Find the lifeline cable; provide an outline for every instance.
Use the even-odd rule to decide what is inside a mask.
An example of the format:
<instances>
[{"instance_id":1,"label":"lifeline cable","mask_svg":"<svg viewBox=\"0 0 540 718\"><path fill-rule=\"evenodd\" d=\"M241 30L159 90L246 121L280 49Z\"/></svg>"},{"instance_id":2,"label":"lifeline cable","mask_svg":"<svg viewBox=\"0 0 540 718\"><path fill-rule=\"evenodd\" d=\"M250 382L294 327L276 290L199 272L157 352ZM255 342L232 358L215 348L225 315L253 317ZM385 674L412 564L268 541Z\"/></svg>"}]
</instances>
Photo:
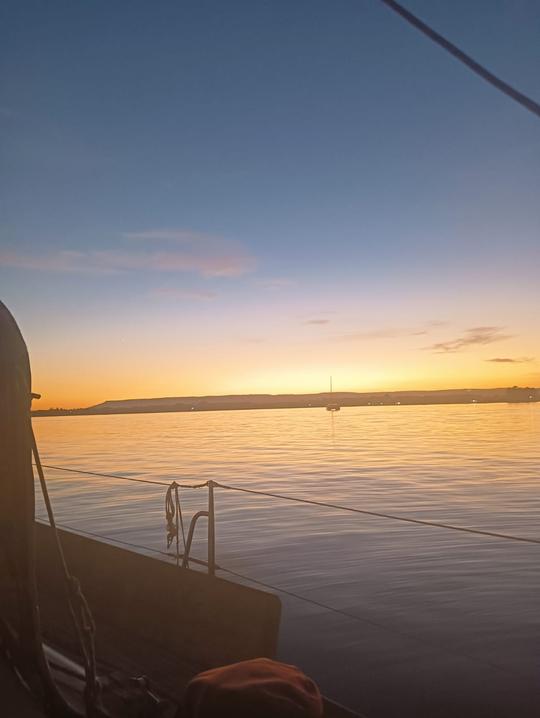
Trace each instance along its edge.
<instances>
[{"instance_id":1,"label":"lifeline cable","mask_svg":"<svg viewBox=\"0 0 540 718\"><path fill-rule=\"evenodd\" d=\"M359 509L342 505L316 501L267 492L221 484L216 482L214 486L224 489L266 496L305 504L318 506L376 517L383 518L437 528L441 528L489 537L535 544L540 545L540 539L530 538L466 527L462 527L440 522L429 521L379 512Z\"/></svg>"},{"instance_id":2,"label":"lifeline cable","mask_svg":"<svg viewBox=\"0 0 540 718\"><path fill-rule=\"evenodd\" d=\"M476 535L531 544L540 545L540 539L529 537L517 536L500 532L490 531L468 527L463 527L441 522L430 521L395 515L387 513L367 510L336 504L289 496L268 492L222 484L218 482L212 482L215 487L227 490L236 491L275 498L293 502L345 511L374 517L415 524L435 528L441 528ZM46 468L94 476L160 485L170 488L174 485L179 489L196 489L208 487L209 481L197 484L179 484L175 482L167 482L101 473L63 467L52 466L42 464Z\"/></svg>"},{"instance_id":3,"label":"lifeline cable","mask_svg":"<svg viewBox=\"0 0 540 718\"><path fill-rule=\"evenodd\" d=\"M109 478L128 481L164 486L169 487L171 482L162 481L138 478L112 474L103 473L57 466L42 464L43 467L48 469L93 476L104 478ZM197 484L176 484L179 489L194 489L208 487L208 482L204 482Z\"/></svg>"}]
</instances>

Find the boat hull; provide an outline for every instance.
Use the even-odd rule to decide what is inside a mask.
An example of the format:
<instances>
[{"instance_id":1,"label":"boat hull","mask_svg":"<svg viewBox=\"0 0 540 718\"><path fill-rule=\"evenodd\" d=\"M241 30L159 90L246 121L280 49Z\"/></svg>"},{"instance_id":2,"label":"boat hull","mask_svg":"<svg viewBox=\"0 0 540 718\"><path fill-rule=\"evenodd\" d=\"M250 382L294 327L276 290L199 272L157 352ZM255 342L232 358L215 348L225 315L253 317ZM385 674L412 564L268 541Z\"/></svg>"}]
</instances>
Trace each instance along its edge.
<instances>
[{"instance_id":1,"label":"boat hull","mask_svg":"<svg viewBox=\"0 0 540 718\"><path fill-rule=\"evenodd\" d=\"M179 567L171 560L138 553L66 530L60 530L63 548L72 573L77 576L93 614L96 625L96 651L98 659L105 665L113 665L130 675L145 673L161 691L174 698L180 698L186 683L198 672L229 663L261 656L275 658L282 604L275 595L228 581L199 571ZM36 523L39 598L44 639L64 650L76 652L77 645L66 615L67 610L60 567L50 526Z\"/></svg>"}]
</instances>

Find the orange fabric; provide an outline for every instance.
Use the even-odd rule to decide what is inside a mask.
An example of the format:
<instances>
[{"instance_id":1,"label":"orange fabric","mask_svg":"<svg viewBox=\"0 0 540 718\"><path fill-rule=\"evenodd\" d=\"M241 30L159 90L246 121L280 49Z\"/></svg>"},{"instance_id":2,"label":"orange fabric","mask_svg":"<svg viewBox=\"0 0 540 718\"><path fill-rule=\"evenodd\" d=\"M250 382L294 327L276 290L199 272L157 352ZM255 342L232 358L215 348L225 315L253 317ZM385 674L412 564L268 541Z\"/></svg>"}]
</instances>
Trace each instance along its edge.
<instances>
[{"instance_id":1,"label":"orange fabric","mask_svg":"<svg viewBox=\"0 0 540 718\"><path fill-rule=\"evenodd\" d=\"M263 658L259 658L210 670L197 675L188 685L185 697L186 718L320 718L323 714L323 707L320 693L316 684L296 667Z\"/></svg>"}]
</instances>

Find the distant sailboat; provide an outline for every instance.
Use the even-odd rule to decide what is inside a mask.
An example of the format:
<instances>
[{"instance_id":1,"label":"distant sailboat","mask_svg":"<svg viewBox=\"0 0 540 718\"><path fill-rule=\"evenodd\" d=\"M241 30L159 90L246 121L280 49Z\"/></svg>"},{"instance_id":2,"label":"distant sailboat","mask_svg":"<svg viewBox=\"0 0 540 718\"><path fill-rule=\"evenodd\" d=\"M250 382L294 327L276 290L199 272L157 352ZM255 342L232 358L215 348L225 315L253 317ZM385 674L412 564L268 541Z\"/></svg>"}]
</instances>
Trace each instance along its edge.
<instances>
[{"instance_id":1,"label":"distant sailboat","mask_svg":"<svg viewBox=\"0 0 540 718\"><path fill-rule=\"evenodd\" d=\"M340 410L341 407L338 403L330 401L327 405L326 408L327 411L335 412ZM332 396L333 392L332 381L332 377L330 377L330 396Z\"/></svg>"}]
</instances>

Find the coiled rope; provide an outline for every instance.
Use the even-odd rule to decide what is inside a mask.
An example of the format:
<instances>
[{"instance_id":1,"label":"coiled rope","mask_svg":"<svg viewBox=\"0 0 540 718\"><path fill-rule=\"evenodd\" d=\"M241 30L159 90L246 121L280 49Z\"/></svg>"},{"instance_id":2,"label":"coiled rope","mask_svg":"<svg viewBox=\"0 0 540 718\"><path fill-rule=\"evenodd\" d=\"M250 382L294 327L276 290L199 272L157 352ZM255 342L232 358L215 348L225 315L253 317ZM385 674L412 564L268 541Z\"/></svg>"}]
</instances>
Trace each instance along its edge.
<instances>
[{"instance_id":1,"label":"coiled rope","mask_svg":"<svg viewBox=\"0 0 540 718\"><path fill-rule=\"evenodd\" d=\"M179 497L179 486L174 480L168 488L166 493L165 502L167 537L167 547L168 549L175 540L176 548L176 561L178 567L180 558L179 543L179 527L181 528L184 552L184 556L186 552L186 540L181 505Z\"/></svg>"}]
</instances>

